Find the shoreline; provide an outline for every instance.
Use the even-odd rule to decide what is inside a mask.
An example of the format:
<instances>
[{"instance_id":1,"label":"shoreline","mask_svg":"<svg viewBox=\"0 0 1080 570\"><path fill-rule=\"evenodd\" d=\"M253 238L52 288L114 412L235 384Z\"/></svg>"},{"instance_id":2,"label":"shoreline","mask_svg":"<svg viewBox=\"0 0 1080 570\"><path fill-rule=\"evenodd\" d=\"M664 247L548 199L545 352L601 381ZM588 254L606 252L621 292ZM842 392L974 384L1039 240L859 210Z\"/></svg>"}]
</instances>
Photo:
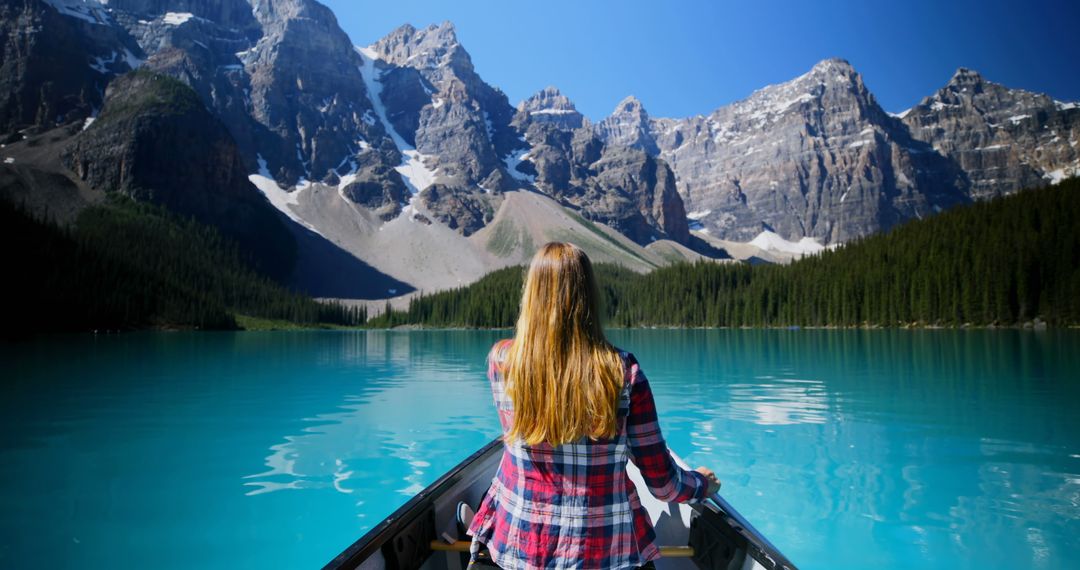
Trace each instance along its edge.
<instances>
[{"instance_id":1,"label":"shoreline","mask_svg":"<svg viewBox=\"0 0 1080 570\"><path fill-rule=\"evenodd\" d=\"M353 332L376 331L399 332L431 332L442 331L463 332L512 331L514 327L483 327L404 325L393 327L351 327L335 325L308 325L275 322L252 328L224 329L206 329L163 326L126 330L72 331L46 332L23 336L5 335L0 342L16 342L68 336L77 337L103 337L147 333L248 333L271 332ZM1051 326L1044 324L1038 327L1033 322L1013 325L916 325L894 326L869 325L859 326L748 326L744 327L666 326L656 325L629 327L607 326L607 331L664 330L668 331L687 330L709 331L714 330L806 331L977 331L1018 331L1041 332L1080 330L1080 325Z\"/></svg>"}]
</instances>

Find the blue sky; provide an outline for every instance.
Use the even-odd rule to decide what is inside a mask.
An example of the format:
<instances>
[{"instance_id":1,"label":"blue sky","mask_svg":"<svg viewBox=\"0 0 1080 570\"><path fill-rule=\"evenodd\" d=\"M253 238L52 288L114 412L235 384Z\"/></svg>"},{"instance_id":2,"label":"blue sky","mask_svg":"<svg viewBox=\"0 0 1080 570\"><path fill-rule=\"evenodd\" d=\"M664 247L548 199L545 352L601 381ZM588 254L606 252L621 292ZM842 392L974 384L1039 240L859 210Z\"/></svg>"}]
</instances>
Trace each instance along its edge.
<instances>
[{"instance_id":1,"label":"blue sky","mask_svg":"<svg viewBox=\"0 0 1080 570\"><path fill-rule=\"evenodd\" d=\"M504 90L513 105L547 85L556 85L592 120L603 118L627 95L637 95L653 117L680 117L707 113L719 106L745 97L758 88L794 78L829 56L849 59L886 111L904 110L945 84L959 66L976 69L988 79L1012 87L1047 93L1061 100L1080 100L1080 2L1075 0L1008 2L999 0L890 2L879 0L730 1L668 0L655 2L578 0L511 1L497 2L462 0L398 0L375 2L321 0L334 10L342 26L356 44L368 45L405 22L420 27L446 20L454 22L458 35L484 80Z\"/></svg>"}]
</instances>

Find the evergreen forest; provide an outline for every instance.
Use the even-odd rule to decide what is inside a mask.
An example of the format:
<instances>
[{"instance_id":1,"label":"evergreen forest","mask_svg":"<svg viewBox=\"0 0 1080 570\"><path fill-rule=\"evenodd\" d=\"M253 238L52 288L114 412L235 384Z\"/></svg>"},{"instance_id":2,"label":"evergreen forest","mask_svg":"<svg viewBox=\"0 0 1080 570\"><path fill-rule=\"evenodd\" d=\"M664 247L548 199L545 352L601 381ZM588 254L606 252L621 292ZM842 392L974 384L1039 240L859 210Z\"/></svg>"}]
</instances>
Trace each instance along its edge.
<instances>
[{"instance_id":1,"label":"evergreen forest","mask_svg":"<svg viewBox=\"0 0 1080 570\"><path fill-rule=\"evenodd\" d=\"M355 325L363 323L367 313L361 308L319 302L285 288L251 269L251 265L235 244L210 227L180 217L160 207L136 201L114 194L103 204L84 208L73 225L63 228L47 220L37 220L15 205L0 201L0 220L9 248L6 284L12 309L5 321L4 336L51 332L117 331L152 328L165 329L237 329L239 317L285 321L305 325Z\"/></svg>"}]
</instances>

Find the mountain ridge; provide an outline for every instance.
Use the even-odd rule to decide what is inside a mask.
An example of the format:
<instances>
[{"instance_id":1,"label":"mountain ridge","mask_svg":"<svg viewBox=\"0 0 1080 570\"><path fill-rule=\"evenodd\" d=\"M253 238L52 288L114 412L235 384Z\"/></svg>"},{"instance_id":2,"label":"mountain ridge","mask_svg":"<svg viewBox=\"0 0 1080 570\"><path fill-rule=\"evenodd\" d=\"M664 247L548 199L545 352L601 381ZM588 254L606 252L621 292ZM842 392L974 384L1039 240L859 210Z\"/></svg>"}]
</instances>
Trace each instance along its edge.
<instances>
[{"instance_id":1,"label":"mountain ridge","mask_svg":"<svg viewBox=\"0 0 1080 570\"><path fill-rule=\"evenodd\" d=\"M1080 113L1073 105L989 83L969 70L954 75L957 90L981 88L978 99L944 87L900 117L884 112L849 61L827 58L793 80L761 88L745 98L702 115L678 119L652 117L632 95L619 102L611 117L590 122L564 93L550 86L514 106L500 89L483 81L450 21L419 28L405 23L366 48L352 45L329 8L313 0L244 1L162 0L28 0L20 11L3 4L15 23L2 29L9 44L29 33L38 52L3 59L5 70L67 56L47 71L75 79L52 94L31 76L8 73L4 77L16 97L0 105L6 139L19 141L20 131L93 120L101 107L105 85L137 67L164 74L189 85L234 140L250 182L309 239L320 239L410 287L427 290L455 285L527 256L538 238L610 231L629 240L611 250L612 259L643 270L665 261L661 249L680 259L726 256L721 250L741 251L739 257L783 261L786 243L832 245L868 235L960 204L1063 178L1080 170L1075 150ZM459 270L418 250L458 252ZM531 218L560 221L548 231L536 227ZM770 253L751 244L782 244Z\"/></svg>"}]
</instances>

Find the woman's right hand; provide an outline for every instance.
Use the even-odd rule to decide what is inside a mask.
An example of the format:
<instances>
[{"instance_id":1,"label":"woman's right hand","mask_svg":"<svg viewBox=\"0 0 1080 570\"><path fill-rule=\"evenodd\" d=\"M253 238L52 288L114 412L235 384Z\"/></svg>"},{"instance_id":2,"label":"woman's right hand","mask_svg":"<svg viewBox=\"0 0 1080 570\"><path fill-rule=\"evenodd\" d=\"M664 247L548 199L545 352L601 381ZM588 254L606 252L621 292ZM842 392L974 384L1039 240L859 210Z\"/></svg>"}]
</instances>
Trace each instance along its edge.
<instances>
[{"instance_id":1,"label":"woman's right hand","mask_svg":"<svg viewBox=\"0 0 1080 570\"><path fill-rule=\"evenodd\" d=\"M704 467L697 467L695 471L704 475L709 482L709 488L708 486L707 496L711 496L719 491L721 486L721 482L712 470Z\"/></svg>"}]
</instances>

